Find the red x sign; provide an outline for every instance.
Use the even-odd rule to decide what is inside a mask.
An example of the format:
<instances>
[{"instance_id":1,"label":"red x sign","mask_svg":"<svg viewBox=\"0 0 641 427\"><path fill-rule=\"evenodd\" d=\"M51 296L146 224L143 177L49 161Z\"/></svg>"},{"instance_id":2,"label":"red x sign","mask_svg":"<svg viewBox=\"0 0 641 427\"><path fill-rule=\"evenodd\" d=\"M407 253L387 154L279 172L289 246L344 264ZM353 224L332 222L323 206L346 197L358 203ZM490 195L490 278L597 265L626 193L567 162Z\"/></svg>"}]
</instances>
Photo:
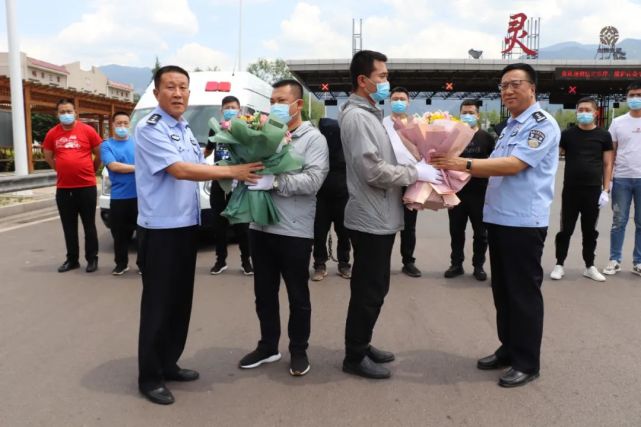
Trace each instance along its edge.
<instances>
[{"instance_id":1,"label":"red x sign","mask_svg":"<svg viewBox=\"0 0 641 427\"><path fill-rule=\"evenodd\" d=\"M445 85L445 90L450 91L454 89L454 83L452 82L446 82Z\"/></svg>"},{"instance_id":2,"label":"red x sign","mask_svg":"<svg viewBox=\"0 0 641 427\"><path fill-rule=\"evenodd\" d=\"M577 91L576 92L577 88L576 86L569 86L568 90L568 94L572 94L576 95Z\"/></svg>"},{"instance_id":3,"label":"red x sign","mask_svg":"<svg viewBox=\"0 0 641 427\"><path fill-rule=\"evenodd\" d=\"M321 91L329 91L329 83L321 83Z\"/></svg>"}]
</instances>

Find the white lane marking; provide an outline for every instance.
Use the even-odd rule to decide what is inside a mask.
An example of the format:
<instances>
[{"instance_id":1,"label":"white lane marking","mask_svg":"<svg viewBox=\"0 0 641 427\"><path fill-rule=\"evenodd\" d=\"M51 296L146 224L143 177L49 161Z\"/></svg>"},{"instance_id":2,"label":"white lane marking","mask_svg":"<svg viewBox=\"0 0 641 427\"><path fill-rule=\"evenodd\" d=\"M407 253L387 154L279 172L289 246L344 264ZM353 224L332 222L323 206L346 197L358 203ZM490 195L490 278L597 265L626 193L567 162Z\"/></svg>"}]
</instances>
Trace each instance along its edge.
<instances>
[{"instance_id":1,"label":"white lane marking","mask_svg":"<svg viewBox=\"0 0 641 427\"><path fill-rule=\"evenodd\" d=\"M0 229L0 233L6 232L34 225L59 219L59 215L56 215L56 216L39 220L22 224L16 225L11 227Z\"/></svg>"}]
</instances>

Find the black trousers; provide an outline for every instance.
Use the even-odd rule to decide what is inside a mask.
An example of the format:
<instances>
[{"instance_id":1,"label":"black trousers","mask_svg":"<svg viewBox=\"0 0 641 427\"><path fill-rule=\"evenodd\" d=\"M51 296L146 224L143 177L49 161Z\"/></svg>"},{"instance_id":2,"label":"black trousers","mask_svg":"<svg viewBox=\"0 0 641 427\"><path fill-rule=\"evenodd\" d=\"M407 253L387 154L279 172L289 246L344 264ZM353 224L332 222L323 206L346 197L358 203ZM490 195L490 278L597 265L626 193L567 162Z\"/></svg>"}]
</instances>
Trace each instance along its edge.
<instances>
[{"instance_id":1,"label":"black trousers","mask_svg":"<svg viewBox=\"0 0 641 427\"><path fill-rule=\"evenodd\" d=\"M472 263L474 267L482 268L485 262L488 243L487 238L487 231L483 219L483 210L485 195L485 188L479 189L474 188L467 191L461 191L457 195L462 202L453 208L448 210L449 224L449 228L451 240L451 264L455 266L462 265L464 260L465 230L466 230L468 218L472 226L473 232L473 256Z\"/></svg>"},{"instance_id":2,"label":"black trousers","mask_svg":"<svg viewBox=\"0 0 641 427\"><path fill-rule=\"evenodd\" d=\"M349 266L351 247L347 230L344 226L344 211L348 197L331 197L317 196L315 220L314 225L314 244L313 248L314 268L325 265L329 257L327 247L327 236L332 223L334 224L334 230L337 236L337 258L340 266Z\"/></svg>"},{"instance_id":3,"label":"black trousers","mask_svg":"<svg viewBox=\"0 0 641 427\"><path fill-rule=\"evenodd\" d=\"M116 266L127 266L129 258L128 255L129 244L136 229L137 216L138 212L137 207L137 198L129 199L110 199L110 229L114 242L115 262Z\"/></svg>"},{"instance_id":4,"label":"black trousers","mask_svg":"<svg viewBox=\"0 0 641 427\"><path fill-rule=\"evenodd\" d=\"M98 257L98 242L97 231L95 223L95 216L97 200L97 190L95 186L90 187L72 188L58 188L56 191L56 201L62 224L67 252L66 259L71 262L77 262L79 258L78 216L80 216L85 234L85 258L88 262Z\"/></svg>"},{"instance_id":5,"label":"black trousers","mask_svg":"<svg viewBox=\"0 0 641 427\"><path fill-rule=\"evenodd\" d=\"M180 228L166 229L150 229L138 227L139 259L142 273L143 290L142 294L138 353L139 371L139 387L146 389L152 389L162 382L164 374L178 370L177 362L183 351L186 342L191 312L197 249L197 226Z\"/></svg>"},{"instance_id":6,"label":"black trousers","mask_svg":"<svg viewBox=\"0 0 641 427\"><path fill-rule=\"evenodd\" d=\"M414 252L416 244L416 230L415 232L418 211L414 210L411 210L404 206L403 208L404 212L404 228L400 233L400 249L403 265L415 262Z\"/></svg>"},{"instance_id":7,"label":"black trousers","mask_svg":"<svg viewBox=\"0 0 641 427\"><path fill-rule=\"evenodd\" d=\"M596 229L599 213L598 201L600 196L601 190L601 186L584 186L568 187L564 186L562 193L561 224L560 229L555 238L557 264L563 265L568 253L570 239L575 227L579 214L581 215L581 227L583 240L582 245L582 253L586 268L594 265L596 245L599 233Z\"/></svg>"},{"instance_id":8,"label":"black trousers","mask_svg":"<svg viewBox=\"0 0 641 427\"><path fill-rule=\"evenodd\" d=\"M541 266L541 258L548 227L535 228L502 226L493 224L487 224L490 254L492 291L497 314L497 331L501 345L496 352L497 357L517 370L527 373L537 373L540 367L540 351L543 328L544 305L540 288L543 277L543 270Z\"/></svg>"},{"instance_id":9,"label":"black trousers","mask_svg":"<svg viewBox=\"0 0 641 427\"><path fill-rule=\"evenodd\" d=\"M389 235L376 235L357 231L349 230L351 240L354 250L354 262L350 284L351 295L348 308L345 337L346 353L346 360L353 362L360 362L369 348L374 328L389 289L390 279L390 263L395 234Z\"/></svg>"},{"instance_id":10,"label":"black trousers","mask_svg":"<svg viewBox=\"0 0 641 427\"><path fill-rule=\"evenodd\" d=\"M310 295L308 286L309 276L309 266L311 255L313 239L285 236L250 230L250 248L254 265L254 284L256 311L259 319L261 336L258 347L270 351L277 351L281 332L279 306L279 291L281 275L284 280L288 295L289 307L288 334L290 339L289 348L290 353L301 352L307 350L310 333L311 313Z\"/></svg>"},{"instance_id":11,"label":"black trousers","mask_svg":"<svg viewBox=\"0 0 641 427\"><path fill-rule=\"evenodd\" d=\"M213 181L210 194L210 205L213 211L214 219L213 230L214 228L215 247L216 257L218 261L224 262L227 258L228 232L230 225L228 221L224 216L220 215L226 208L229 200L229 196L221 188L217 181ZM250 256L248 235L249 224L235 224L231 226L238 241L241 257L241 261L249 260Z\"/></svg>"}]
</instances>

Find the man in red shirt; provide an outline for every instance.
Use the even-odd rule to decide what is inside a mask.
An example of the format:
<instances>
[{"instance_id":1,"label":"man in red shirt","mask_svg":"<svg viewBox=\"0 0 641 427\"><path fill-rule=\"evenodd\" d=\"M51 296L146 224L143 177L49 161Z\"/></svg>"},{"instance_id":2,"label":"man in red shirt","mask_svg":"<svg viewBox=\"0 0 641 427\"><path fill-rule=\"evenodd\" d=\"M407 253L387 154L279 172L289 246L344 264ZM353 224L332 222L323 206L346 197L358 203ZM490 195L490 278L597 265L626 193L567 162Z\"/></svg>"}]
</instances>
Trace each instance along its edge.
<instances>
[{"instance_id":1,"label":"man in red shirt","mask_svg":"<svg viewBox=\"0 0 641 427\"><path fill-rule=\"evenodd\" d=\"M79 268L78 215L81 218L85 235L85 257L87 261L86 272L93 272L97 270L98 256L98 241L95 223L95 215L97 198L96 179L96 171L100 165L100 146L102 139L92 127L77 120L73 100L61 99L57 104L57 112L60 123L52 128L46 135L43 146L45 159L52 169L57 172L57 183L56 200L63 228L67 252L66 261L57 269L60 273Z\"/></svg>"}]
</instances>

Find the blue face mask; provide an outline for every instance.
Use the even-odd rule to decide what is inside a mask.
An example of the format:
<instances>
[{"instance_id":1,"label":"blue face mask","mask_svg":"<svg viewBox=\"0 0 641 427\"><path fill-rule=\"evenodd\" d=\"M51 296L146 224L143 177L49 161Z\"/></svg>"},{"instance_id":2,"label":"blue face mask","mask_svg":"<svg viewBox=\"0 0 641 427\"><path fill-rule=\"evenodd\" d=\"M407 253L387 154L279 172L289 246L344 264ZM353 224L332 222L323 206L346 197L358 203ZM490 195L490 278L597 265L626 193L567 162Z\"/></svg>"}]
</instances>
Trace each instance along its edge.
<instances>
[{"instance_id":1,"label":"blue face mask","mask_svg":"<svg viewBox=\"0 0 641 427\"><path fill-rule=\"evenodd\" d=\"M398 114L402 114L406 112L407 108L407 104L405 101L401 100L393 100L395 101L391 101L391 108L392 112Z\"/></svg>"},{"instance_id":2,"label":"blue face mask","mask_svg":"<svg viewBox=\"0 0 641 427\"><path fill-rule=\"evenodd\" d=\"M461 114L460 117L461 121L467 124L471 127L475 127L477 123L477 117L473 114Z\"/></svg>"},{"instance_id":3,"label":"blue face mask","mask_svg":"<svg viewBox=\"0 0 641 427\"><path fill-rule=\"evenodd\" d=\"M368 94L376 103L382 101L386 99L390 96L390 86L389 82L376 83L376 92Z\"/></svg>"},{"instance_id":4,"label":"blue face mask","mask_svg":"<svg viewBox=\"0 0 641 427\"><path fill-rule=\"evenodd\" d=\"M233 109L226 109L224 110L223 111L223 117L225 121L228 121L238 116L238 114L239 110Z\"/></svg>"},{"instance_id":5,"label":"blue face mask","mask_svg":"<svg viewBox=\"0 0 641 427\"><path fill-rule=\"evenodd\" d=\"M594 120L594 113L590 112L578 112L577 115L577 122L584 125L591 124Z\"/></svg>"},{"instance_id":6,"label":"blue face mask","mask_svg":"<svg viewBox=\"0 0 641 427\"><path fill-rule=\"evenodd\" d=\"M120 138L124 138L128 137L129 133L129 129L125 127L116 127L114 130L115 135Z\"/></svg>"},{"instance_id":7,"label":"blue face mask","mask_svg":"<svg viewBox=\"0 0 641 427\"><path fill-rule=\"evenodd\" d=\"M72 125L75 120L75 114L71 113L66 113L64 114L60 114L59 117L59 121L64 125Z\"/></svg>"},{"instance_id":8,"label":"blue face mask","mask_svg":"<svg viewBox=\"0 0 641 427\"><path fill-rule=\"evenodd\" d=\"M632 110L637 110L641 109L641 97L631 97L627 98L627 103L628 107Z\"/></svg>"},{"instance_id":9,"label":"blue face mask","mask_svg":"<svg viewBox=\"0 0 641 427\"><path fill-rule=\"evenodd\" d=\"M277 119L283 123L288 124L292 120L292 116L289 114L289 110L290 104L272 104L270 111L270 115L273 115Z\"/></svg>"}]
</instances>

